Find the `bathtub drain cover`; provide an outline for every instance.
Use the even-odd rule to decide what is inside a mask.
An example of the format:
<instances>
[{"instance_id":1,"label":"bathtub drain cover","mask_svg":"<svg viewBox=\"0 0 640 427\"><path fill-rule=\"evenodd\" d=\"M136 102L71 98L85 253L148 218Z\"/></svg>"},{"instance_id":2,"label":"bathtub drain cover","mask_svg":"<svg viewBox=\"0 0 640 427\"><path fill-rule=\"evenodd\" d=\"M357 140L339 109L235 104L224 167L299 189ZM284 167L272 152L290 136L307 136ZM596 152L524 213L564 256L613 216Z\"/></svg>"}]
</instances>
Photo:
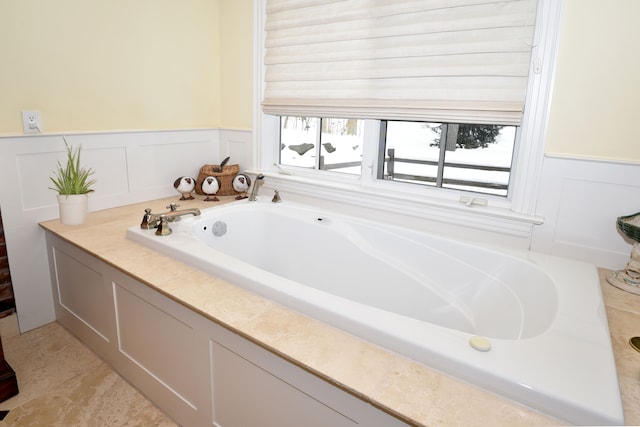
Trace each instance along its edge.
<instances>
[{"instance_id":1,"label":"bathtub drain cover","mask_svg":"<svg viewBox=\"0 0 640 427\"><path fill-rule=\"evenodd\" d=\"M491 343L489 339L485 337L479 336L474 336L470 338L469 342L470 346L476 350L486 352L490 350L491 348Z\"/></svg>"},{"instance_id":2,"label":"bathtub drain cover","mask_svg":"<svg viewBox=\"0 0 640 427\"><path fill-rule=\"evenodd\" d=\"M226 222L218 221L213 224L212 228L212 232L215 236L219 237L224 235L227 231L227 226Z\"/></svg>"}]
</instances>

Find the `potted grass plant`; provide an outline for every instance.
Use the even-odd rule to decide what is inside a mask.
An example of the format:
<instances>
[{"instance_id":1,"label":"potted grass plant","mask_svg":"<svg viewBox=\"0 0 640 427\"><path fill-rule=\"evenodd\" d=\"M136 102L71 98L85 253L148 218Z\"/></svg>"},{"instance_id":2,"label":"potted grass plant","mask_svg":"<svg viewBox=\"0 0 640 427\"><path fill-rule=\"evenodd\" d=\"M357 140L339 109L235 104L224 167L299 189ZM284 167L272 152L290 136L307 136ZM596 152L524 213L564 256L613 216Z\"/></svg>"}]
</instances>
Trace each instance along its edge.
<instances>
[{"instance_id":1,"label":"potted grass plant","mask_svg":"<svg viewBox=\"0 0 640 427\"><path fill-rule=\"evenodd\" d=\"M58 161L57 167L50 179L53 184L50 188L58 193L57 197L60 215L60 220L63 224L70 225L80 225L84 222L88 208L88 193L93 192L92 185L96 182L91 178L94 171L81 165L80 161L81 147L79 146L75 149L65 141L67 156L66 166Z\"/></svg>"}]
</instances>

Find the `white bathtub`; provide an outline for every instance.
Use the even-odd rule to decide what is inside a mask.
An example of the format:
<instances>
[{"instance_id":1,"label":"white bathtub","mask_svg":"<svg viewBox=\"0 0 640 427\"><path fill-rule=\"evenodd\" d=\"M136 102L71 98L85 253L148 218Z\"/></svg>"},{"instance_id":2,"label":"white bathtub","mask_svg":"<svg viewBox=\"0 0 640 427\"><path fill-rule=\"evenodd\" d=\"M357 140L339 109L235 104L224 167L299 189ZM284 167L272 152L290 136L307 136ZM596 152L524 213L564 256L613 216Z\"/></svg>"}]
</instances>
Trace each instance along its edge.
<instances>
[{"instance_id":1,"label":"white bathtub","mask_svg":"<svg viewBox=\"0 0 640 427\"><path fill-rule=\"evenodd\" d=\"M574 424L606 425L623 424L623 417L617 378L606 317L597 272L594 266L530 252L516 253L501 252L432 235L363 220L288 202L279 204L243 201L204 210L200 217L186 217L172 225L173 235L161 237L135 226L126 231L129 238L289 307L407 356L417 361ZM477 350L488 344L489 351Z\"/></svg>"}]
</instances>

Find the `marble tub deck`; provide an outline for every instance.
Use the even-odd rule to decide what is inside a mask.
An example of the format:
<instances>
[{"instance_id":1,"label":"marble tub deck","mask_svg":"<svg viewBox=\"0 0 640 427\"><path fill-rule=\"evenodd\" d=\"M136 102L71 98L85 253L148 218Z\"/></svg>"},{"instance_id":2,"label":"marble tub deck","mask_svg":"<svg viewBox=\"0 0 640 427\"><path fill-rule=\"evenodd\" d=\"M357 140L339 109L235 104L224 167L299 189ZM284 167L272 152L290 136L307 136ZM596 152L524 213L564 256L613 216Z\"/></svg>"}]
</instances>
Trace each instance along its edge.
<instances>
[{"instance_id":1,"label":"marble tub deck","mask_svg":"<svg viewBox=\"0 0 640 427\"><path fill-rule=\"evenodd\" d=\"M79 226L64 226L57 220L41 223L43 227L171 298L314 374L413 425L420 426L487 426L562 425L561 421L442 374L434 370L283 307L228 283L152 251L126 239L125 229L139 222L145 206L159 212L176 197L89 213L86 224ZM640 355L627 344L630 337L640 335L640 296L630 294L608 285L605 279L607 271L600 270L601 278L627 425L640 425ZM201 199L181 202L182 209L192 207L205 208L213 206ZM69 400L69 405L77 405L76 412L86 406L103 404L99 398L94 401ZM156 416L150 407L149 413L132 410L131 417ZM129 419L124 425L166 425L162 424L137 424ZM10 350L6 348L7 360L13 367ZM108 387L101 392L110 393Z\"/></svg>"}]
</instances>

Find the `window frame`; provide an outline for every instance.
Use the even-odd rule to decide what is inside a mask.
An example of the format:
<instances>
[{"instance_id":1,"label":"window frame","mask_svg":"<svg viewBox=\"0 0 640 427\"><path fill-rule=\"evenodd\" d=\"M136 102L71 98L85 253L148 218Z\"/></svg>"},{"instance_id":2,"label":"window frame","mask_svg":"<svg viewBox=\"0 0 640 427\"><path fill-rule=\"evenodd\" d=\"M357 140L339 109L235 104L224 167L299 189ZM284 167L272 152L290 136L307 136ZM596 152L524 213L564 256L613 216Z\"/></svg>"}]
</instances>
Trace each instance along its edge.
<instances>
[{"instance_id":1,"label":"window frame","mask_svg":"<svg viewBox=\"0 0 640 427\"><path fill-rule=\"evenodd\" d=\"M379 147L365 143L361 176L347 176L329 171L307 170L279 165L279 117L264 114L261 109L261 101L264 88L264 67L262 63L264 52L264 28L266 0L253 0L256 25L254 66L255 70L254 159L253 170L267 175L275 186L284 191L328 201L337 201L363 207L374 208L396 213L424 216L435 212L432 218L452 222L459 222L491 229L506 229L508 233L529 234L531 225L542 223L543 219L535 214L535 204L541 179L545 140L554 74L562 5L562 1L552 0L540 0L539 4L525 108L522 124L518 127L510 180L510 190L507 197L443 188L420 186L376 179ZM372 120L365 120L365 132L380 133L379 125ZM496 226L495 220L513 220L517 226ZM468 195L486 205L479 209L469 202Z\"/></svg>"}]
</instances>

